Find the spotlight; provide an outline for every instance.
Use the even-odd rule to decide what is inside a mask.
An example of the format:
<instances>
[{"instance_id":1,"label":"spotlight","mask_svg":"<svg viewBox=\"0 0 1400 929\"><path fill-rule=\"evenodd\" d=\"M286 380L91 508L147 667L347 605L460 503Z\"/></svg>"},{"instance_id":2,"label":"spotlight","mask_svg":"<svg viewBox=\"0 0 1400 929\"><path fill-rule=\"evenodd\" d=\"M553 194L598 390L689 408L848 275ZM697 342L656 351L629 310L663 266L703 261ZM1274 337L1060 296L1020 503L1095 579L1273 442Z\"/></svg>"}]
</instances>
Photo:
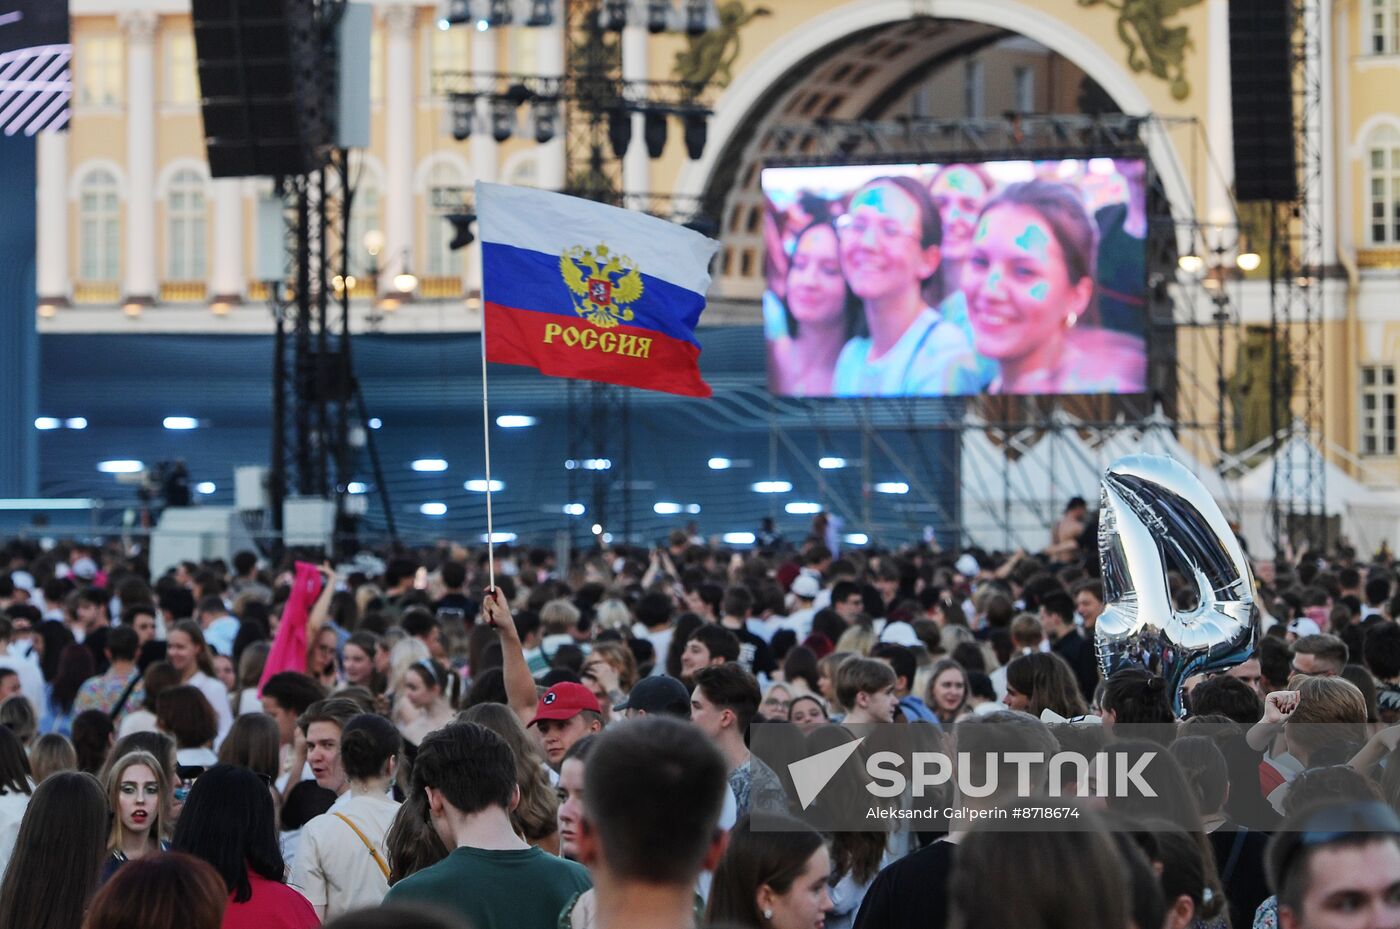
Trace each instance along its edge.
<instances>
[{"instance_id":1,"label":"spotlight","mask_svg":"<svg viewBox=\"0 0 1400 929\"><path fill-rule=\"evenodd\" d=\"M1244 251L1239 254L1236 259L1236 263L1240 270L1247 272L1253 271L1258 269L1262 262L1261 256L1257 253L1252 251Z\"/></svg>"},{"instance_id":2,"label":"spotlight","mask_svg":"<svg viewBox=\"0 0 1400 929\"><path fill-rule=\"evenodd\" d=\"M649 32L655 34L664 32L669 28L673 10L669 0L647 0L647 28Z\"/></svg>"},{"instance_id":3,"label":"spotlight","mask_svg":"<svg viewBox=\"0 0 1400 929\"><path fill-rule=\"evenodd\" d=\"M622 107L616 107L608 110L608 135L615 157L620 159L624 157L631 143L632 131L631 112Z\"/></svg>"},{"instance_id":4,"label":"spotlight","mask_svg":"<svg viewBox=\"0 0 1400 929\"><path fill-rule=\"evenodd\" d=\"M450 25L468 23L471 19L471 5L470 0L449 0L447 5L445 19Z\"/></svg>"},{"instance_id":5,"label":"spotlight","mask_svg":"<svg viewBox=\"0 0 1400 929\"><path fill-rule=\"evenodd\" d=\"M472 134L474 123L475 98L470 96L453 97L451 117L453 138L458 141L466 140Z\"/></svg>"},{"instance_id":6,"label":"spotlight","mask_svg":"<svg viewBox=\"0 0 1400 929\"><path fill-rule=\"evenodd\" d=\"M500 27L510 25L513 21L513 13L511 0L490 0L489 10L486 20L488 27Z\"/></svg>"},{"instance_id":7,"label":"spotlight","mask_svg":"<svg viewBox=\"0 0 1400 929\"><path fill-rule=\"evenodd\" d=\"M605 0L600 16L599 28L605 31L621 32L625 27L628 19L628 0Z\"/></svg>"},{"instance_id":8,"label":"spotlight","mask_svg":"<svg viewBox=\"0 0 1400 929\"><path fill-rule=\"evenodd\" d=\"M478 217L472 213L463 213L461 214L449 214L444 217L452 226L454 230L454 236L449 245L449 249L453 251L459 250L471 244L475 239L471 227Z\"/></svg>"},{"instance_id":9,"label":"spotlight","mask_svg":"<svg viewBox=\"0 0 1400 929\"><path fill-rule=\"evenodd\" d=\"M532 0L531 13L525 24L528 27L542 28L551 26L555 23L554 6L554 0Z\"/></svg>"},{"instance_id":10,"label":"spotlight","mask_svg":"<svg viewBox=\"0 0 1400 929\"><path fill-rule=\"evenodd\" d=\"M693 161L698 160L702 157L707 143L707 115L703 112L692 112L686 114L684 118L684 139L689 159Z\"/></svg>"},{"instance_id":11,"label":"spotlight","mask_svg":"<svg viewBox=\"0 0 1400 929\"><path fill-rule=\"evenodd\" d=\"M496 142L502 143L513 137L515 126L515 104L509 96L492 96L491 101L491 113L492 135Z\"/></svg>"},{"instance_id":12,"label":"spotlight","mask_svg":"<svg viewBox=\"0 0 1400 929\"><path fill-rule=\"evenodd\" d=\"M714 6L714 0L687 0L685 9L686 27L687 34L691 36L699 36L716 27L718 19Z\"/></svg>"},{"instance_id":13,"label":"spotlight","mask_svg":"<svg viewBox=\"0 0 1400 929\"><path fill-rule=\"evenodd\" d=\"M1194 275L1200 272L1204 266L1204 261L1200 256L1193 254L1189 254L1180 256L1178 263L1179 268L1186 273Z\"/></svg>"},{"instance_id":14,"label":"spotlight","mask_svg":"<svg viewBox=\"0 0 1400 929\"><path fill-rule=\"evenodd\" d=\"M534 130L535 141L539 144L546 144L553 140L557 133L557 128L559 113L559 106L556 98L544 97L537 97L532 101L531 114Z\"/></svg>"},{"instance_id":15,"label":"spotlight","mask_svg":"<svg viewBox=\"0 0 1400 929\"><path fill-rule=\"evenodd\" d=\"M667 115L664 110L648 109L644 115L644 140L650 159L658 159L662 157L667 139Z\"/></svg>"}]
</instances>

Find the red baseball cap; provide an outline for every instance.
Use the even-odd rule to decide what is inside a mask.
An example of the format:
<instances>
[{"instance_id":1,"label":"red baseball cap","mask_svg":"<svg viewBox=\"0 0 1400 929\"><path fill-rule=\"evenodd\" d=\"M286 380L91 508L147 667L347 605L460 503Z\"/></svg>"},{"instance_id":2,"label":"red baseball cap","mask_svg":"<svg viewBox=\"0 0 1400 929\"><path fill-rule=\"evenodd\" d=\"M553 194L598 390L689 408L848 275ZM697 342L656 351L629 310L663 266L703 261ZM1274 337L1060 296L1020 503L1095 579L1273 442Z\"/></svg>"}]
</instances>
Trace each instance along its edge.
<instances>
[{"instance_id":1,"label":"red baseball cap","mask_svg":"<svg viewBox=\"0 0 1400 929\"><path fill-rule=\"evenodd\" d=\"M585 710L601 714L601 707L592 692L582 684L567 682L561 682L553 686L540 698L535 716L529 726L543 720L569 720Z\"/></svg>"}]
</instances>

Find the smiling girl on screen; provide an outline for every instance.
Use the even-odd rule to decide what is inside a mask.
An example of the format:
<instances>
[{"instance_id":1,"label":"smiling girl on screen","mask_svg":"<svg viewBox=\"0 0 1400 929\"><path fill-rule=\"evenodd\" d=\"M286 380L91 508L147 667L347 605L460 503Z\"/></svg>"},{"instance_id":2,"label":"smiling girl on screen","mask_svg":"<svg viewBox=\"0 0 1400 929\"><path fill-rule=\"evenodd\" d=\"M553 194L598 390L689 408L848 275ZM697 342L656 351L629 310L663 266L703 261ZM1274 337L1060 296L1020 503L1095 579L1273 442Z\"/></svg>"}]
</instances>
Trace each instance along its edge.
<instances>
[{"instance_id":1,"label":"smiling girl on screen","mask_svg":"<svg viewBox=\"0 0 1400 929\"><path fill-rule=\"evenodd\" d=\"M831 396L832 378L837 358L847 341L858 334L863 324L860 304L851 294L843 277L838 250L838 235L834 224L823 218L813 222L799 233L793 243L785 281L785 334L770 340L770 388L781 396Z\"/></svg>"},{"instance_id":2,"label":"smiling girl on screen","mask_svg":"<svg viewBox=\"0 0 1400 929\"><path fill-rule=\"evenodd\" d=\"M847 213L837 220L841 266L851 291L861 300L870 336L851 339L840 353L833 378L834 396L885 396L962 394L979 392L982 387L967 332L926 303L922 287L937 274L941 257L942 225L927 188L912 178L891 176L872 179L855 192Z\"/></svg>"},{"instance_id":3,"label":"smiling girl on screen","mask_svg":"<svg viewBox=\"0 0 1400 929\"><path fill-rule=\"evenodd\" d=\"M1135 393L1145 390L1146 354L1144 339L1098 327L1095 303L1095 263L1098 234L1075 189L1058 183L1039 180L1012 184L985 205L974 232L972 247L961 281L977 354L1000 363L1000 373L988 389L991 393L1022 394Z\"/></svg>"}]
</instances>

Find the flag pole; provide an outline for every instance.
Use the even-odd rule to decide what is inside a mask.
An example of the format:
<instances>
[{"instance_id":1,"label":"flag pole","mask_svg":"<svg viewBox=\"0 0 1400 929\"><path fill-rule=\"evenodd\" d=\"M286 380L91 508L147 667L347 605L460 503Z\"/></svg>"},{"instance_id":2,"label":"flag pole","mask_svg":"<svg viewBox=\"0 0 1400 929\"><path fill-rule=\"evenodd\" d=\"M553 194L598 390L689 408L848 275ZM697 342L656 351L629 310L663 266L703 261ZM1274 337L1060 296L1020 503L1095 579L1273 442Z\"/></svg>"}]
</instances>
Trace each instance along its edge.
<instances>
[{"instance_id":1,"label":"flag pole","mask_svg":"<svg viewBox=\"0 0 1400 929\"><path fill-rule=\"evenodd\" d=\"M488 555L489 589L494 589L494 532L492 506L491 462L490 441L490 424L488 390L485 308L484 297L481 303L481 362L482 384L483 434L484 455L485 459L487 546Z\"/></svg>"}]
</instances>

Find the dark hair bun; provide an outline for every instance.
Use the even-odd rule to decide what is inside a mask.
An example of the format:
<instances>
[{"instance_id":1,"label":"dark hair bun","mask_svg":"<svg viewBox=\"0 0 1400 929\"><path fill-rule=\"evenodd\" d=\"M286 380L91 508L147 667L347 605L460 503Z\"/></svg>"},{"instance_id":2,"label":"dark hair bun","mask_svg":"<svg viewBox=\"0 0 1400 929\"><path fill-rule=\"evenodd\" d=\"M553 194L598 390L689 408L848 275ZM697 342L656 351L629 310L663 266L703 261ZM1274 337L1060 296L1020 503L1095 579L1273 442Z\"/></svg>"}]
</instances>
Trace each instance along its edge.
<instances>
[{"instance_id":1,"label":"dark hair bun","mask_svg":"<svg viewBox=\"0 0 1400 929\"><path fill-rule=\"evenodd\" d=\"M340 745L342 763L348 777L355 779L366 779L379 776L388 760L399 752L401 737L393 724L383 717L376 714L362 714L349 720L342 730Z\"/></svg>"},{"instance_id":2,"label":"dark hair bun","mask_svg":"<svg viewBox=\"0 0 1400 929\"><path fill-rule=\"evenodd\" d=\"M1147 679L1146 684L1146 689L1149 694L1156 695L1164 692L1166 688L1165 680L1159 676L1152 676Z\"/></svg>"}]
</instances>

